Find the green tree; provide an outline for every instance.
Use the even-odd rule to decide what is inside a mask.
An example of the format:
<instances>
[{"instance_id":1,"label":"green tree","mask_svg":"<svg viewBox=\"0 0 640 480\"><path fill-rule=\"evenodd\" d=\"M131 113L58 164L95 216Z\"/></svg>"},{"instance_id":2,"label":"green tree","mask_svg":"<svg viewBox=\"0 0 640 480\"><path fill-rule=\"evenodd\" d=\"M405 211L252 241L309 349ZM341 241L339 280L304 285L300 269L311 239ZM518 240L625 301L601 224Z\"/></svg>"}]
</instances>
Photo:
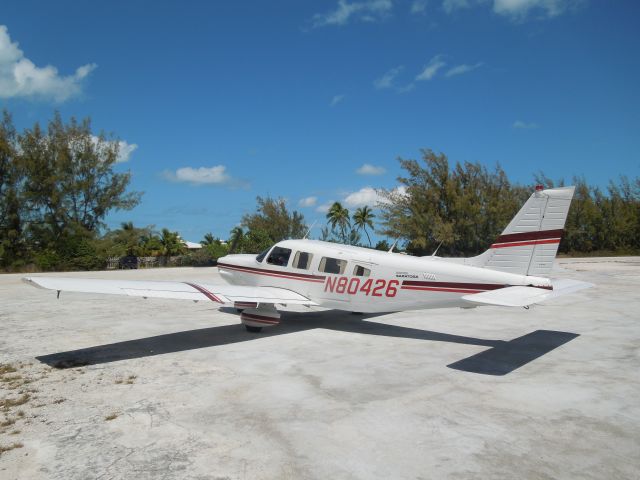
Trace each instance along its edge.
<instances>
[{"instance_id":1,"label":"green tree","mask_svg":"<svg viewBox=\"0 0 640 480\"><path fill-rule=\"evenodd\" d=\"M16 149L17 137L10 114L5 110L0 125L0 265L7 266L23 259L26 254L23 233L23 219L24 213L22 191L25 177L23 166Z\"/></svg>"},{"instance_id":2,"label":"green tree","mask_svg":"<svg viewBox=\"0 0 640 480\"><path fill-rule=\"evenodd\" d=\"M139 203L141 193L126 191L130 181L130 173L115 173L113 167L117 160L119 149L118 142L103 135L96 137L92 135L89 118L78 123L73 117L66 125L60 115L56 113L44 133L38 123L18 136L21 161L25 171L24 200L28 215L28 240L41 249L46 248L62 252L72 236L86 236L94 239L110 211L131 209Z\"/></svg>"},{"instance_id":3,"label":"green tree","mask_svg":"<svg viewBox=\"0 0 640 480\"><path fill-rule=\"evenodd\" d=\"M383 239L383 240L378 241L375 247L376 250L387 251L389 251L391 247L391 245L387 242L388 241Z\"/></svg>"},{"instance_id":4,"label":"green tree","mask_svg":"<svg viewBox=\"0 0 640 480\"><path fill-rule=\"evenodd\" d=\"M245 234L241 226L236 226L231 230L230 235L229 242L230 246L229 251L231 253L243 253L243 247Z\"/></svg>"},{"instance_id":5,"label":"green tree","mask_svg":"<svg viewBox=\"0 0 640 480\"><path fill-rule=\"evenodd\" d=\"M214 237L212 233L206 233L204 236L202 241L200 241L200 244L204 246L211 245L219 241L220 240L215 237Z\"/></svg>"},{"instance_id":6,"label":"green tree","mask_svg":"<svg viewBox=\"0 0 640 480\"><path fill-rule=\"evenodd\" d=\"M496 238L530 193L530 189L511 185L504 172L498 165L492 174L482 165L475 163L456 164L452 170L445 154L436 154L430 150L422 150L422 164L415 160L400 160L401 167L407 172L407 176L397 178L403 188L391 190L382 190L381 194L387 201L381 204L381 233L393 238L406 239L408 252L422 255L430 253L442 242L441 252L453 255L481 253L487 247L489 242Z\"/></svg>"},{"instance_id":7,"label":"green tree","mask_svg":"<svg viewBox=\"0 0 640 480\"><path fill-rule=\"evenodd\" d=\"M260 231L266 233L273 243L286 239L293 238L302 238L306 232L307 228L302 214L296 211L290 212L287 207L285 200L281 198L275 199L268 197L264 198L259 196L257 198L257 212L244 215L241 222L242 226L246 227L249 232L254 231Z\"/></svg>"},{"instance_id":8,"label":"green tree","mask_svg":"<svg viewBox=\"0 0 640 480\"><path fill-rule=\"evenodd\" d=\"M267 232L260 230L250 230L246 235L243 242L244 248L245 253L254 253L256 254L261 252L273 245L273 240Z\"/></svg>"},{"instance_id":9,"label":"green tree","mask_svg":"<svg viewBox=\"0 0 640 480\"><path fill-rule=\"evenodd\" d=\"M339 228L342 243L348 243L348 237L345 230L351 226L349 213L348 209L342 206L341 203L336 201L332 205L326 215L329 223L333 229Z\"/></svg>"},{"instance_id":10,"label":"green tree","mask_svg":"<svg viewBox=\"0 0 640 480\"><path fill-rule=\"evenodd\" d=\"M366 206L357 209L353 215L353 219L354 225L358 231L363 230L367 237L370 248L371 246L371 240L366 227L374 228L373 223L373 219L375 216L372 211L368 206Z\"/></svg>"},{"instance_id":11,"label":"green tree","mask_svg":"<svg viewBox=\"0 0 640 480\"><path fill-rule=\"evenodd\" d=\"M179 255L184 253L186 249L185 245L180 238L177 232L173 232L166 228L163 228L161 232L160 241L162 248L162 256L172 256Z\"/></svg>"}]
</instances>

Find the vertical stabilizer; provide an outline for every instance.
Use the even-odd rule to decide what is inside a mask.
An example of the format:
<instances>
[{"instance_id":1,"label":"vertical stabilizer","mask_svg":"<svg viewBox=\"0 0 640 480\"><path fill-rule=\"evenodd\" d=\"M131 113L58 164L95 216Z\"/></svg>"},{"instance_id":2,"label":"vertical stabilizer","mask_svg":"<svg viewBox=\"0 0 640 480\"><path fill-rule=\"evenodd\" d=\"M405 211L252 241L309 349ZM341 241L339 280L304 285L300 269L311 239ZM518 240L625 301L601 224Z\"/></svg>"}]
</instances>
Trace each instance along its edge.
<instances>
[{"instance_id":1,"label":"vertical stabilizer","mask_svg":"<svg viewBox=\"0 0 640 480\"><path fill-rule=\"evenodd\" d=\"M573 186L542 190L541 188L536 190L498 238L484 254L468 259L468 263L477 266L516 274L536 276L548 276L551 270L563 232L574 190Z\"/></svg>"}]
</instances>

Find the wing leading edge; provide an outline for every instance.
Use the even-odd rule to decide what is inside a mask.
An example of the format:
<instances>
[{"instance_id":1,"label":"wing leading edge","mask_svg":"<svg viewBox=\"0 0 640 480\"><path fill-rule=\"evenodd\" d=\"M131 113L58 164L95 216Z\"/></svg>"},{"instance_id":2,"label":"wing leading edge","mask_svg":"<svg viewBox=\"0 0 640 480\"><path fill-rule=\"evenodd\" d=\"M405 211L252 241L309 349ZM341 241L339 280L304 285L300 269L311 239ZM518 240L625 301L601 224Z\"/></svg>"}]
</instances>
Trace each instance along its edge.
<instances>
[{"instance_id":1,"label":"wing leading edge","mask_svg":"<svg viewBox=\"0 0 640 480\"><path fill-rule=\"evenodd\" d=\"M22 281L35 287L59 291L122 295L141 297L176 299L199 301L211 301L223 304L232 304L238 302L281 304L318 305L306 297L290 290L274 287L267 287L224 285L201 284L186 282L156 281L133 281L54 277L25 277Z\"/></svg>"}]
</instances>

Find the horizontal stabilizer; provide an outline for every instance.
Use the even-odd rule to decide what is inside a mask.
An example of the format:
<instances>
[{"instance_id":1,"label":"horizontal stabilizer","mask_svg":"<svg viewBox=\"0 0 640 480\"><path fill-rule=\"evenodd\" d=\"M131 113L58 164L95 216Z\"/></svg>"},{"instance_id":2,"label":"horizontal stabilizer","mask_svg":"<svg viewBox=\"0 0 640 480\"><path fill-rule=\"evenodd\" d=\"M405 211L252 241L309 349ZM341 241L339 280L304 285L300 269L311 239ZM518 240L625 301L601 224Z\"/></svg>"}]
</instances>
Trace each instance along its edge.
<instances>
[{"instance_id":1,"label":"horizontal stabilizer","mask_svg":"<svg viewBox=\"0 0 640 480\"><path fill-rule=\"evenodd\" d=\"M537 287L521 286L514 286L473 294L463 296L462 299L471 303L485 305L492 305L514 307L524 307L541 302L583 289L593 287L593 284L568 279L552 280L553 290L549 290Z\"/></svg>"},{"instance_id":2,"label":"horizontal stabilizer","mask_svg":"<svg viewBox=\"0 0 640 480\"><path fill-rule=\"evenodd\" d=\"M23 282L39 288L61 291L104 294L124 295L129 296L188 300L197 301L211 301L222 304L233 304L237 302L245 302L275 304L317 305L316 303L297 293L283 288L250 286L200 284L185 282L159 281L141 281L109 280L61 277L40 276L23 278Z\"/></svg>"}]
</instances>

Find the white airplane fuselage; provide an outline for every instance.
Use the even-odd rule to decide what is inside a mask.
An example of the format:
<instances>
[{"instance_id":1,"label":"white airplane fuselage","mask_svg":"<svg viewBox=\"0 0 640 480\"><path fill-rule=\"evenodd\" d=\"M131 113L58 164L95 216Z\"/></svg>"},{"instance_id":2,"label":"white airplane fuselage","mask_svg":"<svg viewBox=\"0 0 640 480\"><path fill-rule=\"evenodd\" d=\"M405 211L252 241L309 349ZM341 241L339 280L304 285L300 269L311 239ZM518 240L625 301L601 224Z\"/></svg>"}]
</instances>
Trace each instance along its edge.
<instances>
[{"instance_id":1,"label":"white airplane fuselage","mask_svg":"<svg viewBox=\"0 0 640 480\"><path fill-rule=\"evenodd\" d=\"M326 242L305 239L280 241L260 260L259 256L244 254L228 255L219 259L218 266L221 277L229 284L281 288L293 291L308 298L322 307L365 313L375 313L447 307L472 307L470 303L463 300L462 296L513 286L531 286L551 290L551 281L546 278L515 274L467 265L439 257L418 257ZM286 260L273 252L288 252Z\"/></svg>"}]
</instances>

